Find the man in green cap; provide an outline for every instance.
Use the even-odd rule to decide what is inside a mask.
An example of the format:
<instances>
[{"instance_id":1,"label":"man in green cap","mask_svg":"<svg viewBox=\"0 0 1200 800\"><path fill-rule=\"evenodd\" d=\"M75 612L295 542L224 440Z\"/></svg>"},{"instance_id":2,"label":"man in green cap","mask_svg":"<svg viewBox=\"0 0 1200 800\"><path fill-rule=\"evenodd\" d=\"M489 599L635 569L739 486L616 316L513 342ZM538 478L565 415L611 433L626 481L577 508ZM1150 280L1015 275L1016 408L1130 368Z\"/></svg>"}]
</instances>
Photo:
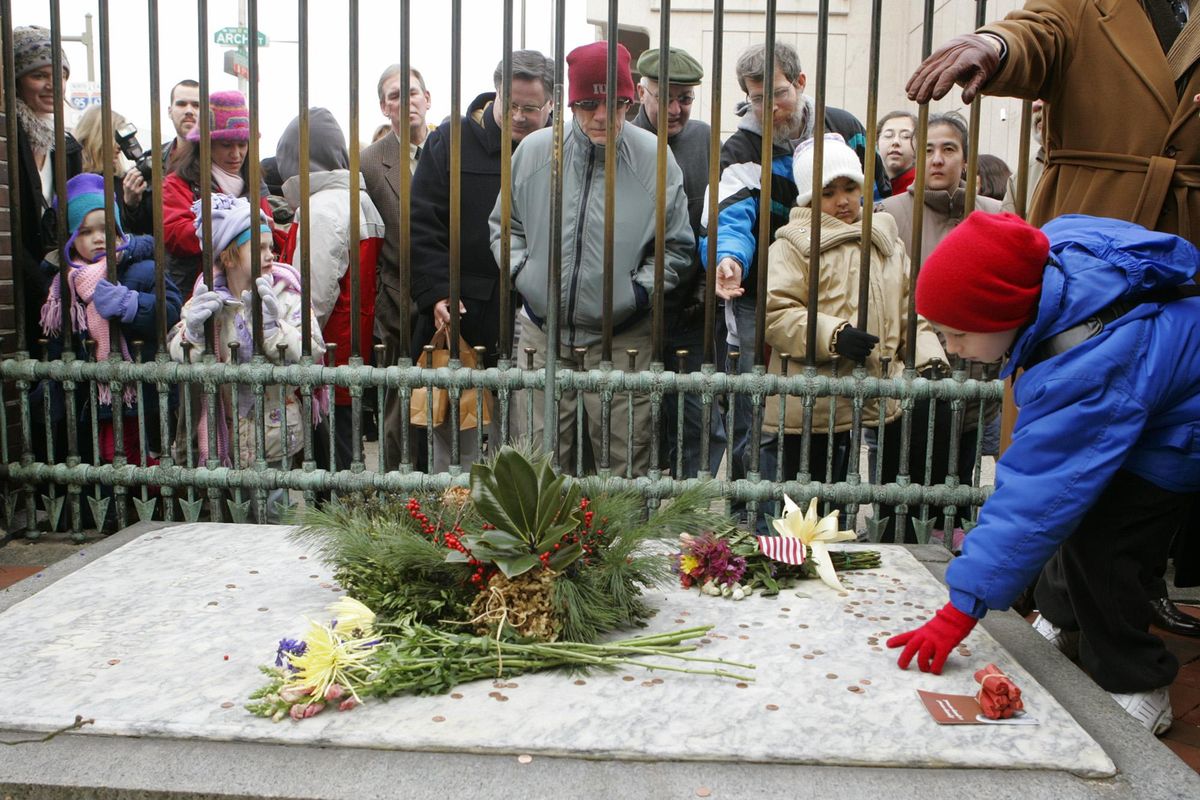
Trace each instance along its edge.
<instances>
[{"instance_id":1,"label":"man in green cap","mask_svg":"<svg viewBox=\"0 0 1200 800\"><path fill-rule=\"evenodd\" d=\"M664 90L660 85L660 49L651 49L642 53L635 66L640 78L637 91L640 108L632 124L657 135L658 125L665 121L669 147L682 171L691 227L698 241L701 234L701 219L708 180L708 163L711 131L708 123L689 119L704 75L701 64L684 50L672 47L669 51L668 83ZM704 284L697 254L693 253L694 265L690 279L665 296L664 362L670 370L678 366L677 351L686 349L685 371L699 371L703 356ZM708 464L701 464L702 412L699 396L687 395L685 399L683 441L676 441L677 421L677 403L669 397L664 402L664 464L674 472L682 449L682 473L676 477L695 477L702 467L715 476L726 446L721 414L712 414Z\"/></svg>"}]
</instances>

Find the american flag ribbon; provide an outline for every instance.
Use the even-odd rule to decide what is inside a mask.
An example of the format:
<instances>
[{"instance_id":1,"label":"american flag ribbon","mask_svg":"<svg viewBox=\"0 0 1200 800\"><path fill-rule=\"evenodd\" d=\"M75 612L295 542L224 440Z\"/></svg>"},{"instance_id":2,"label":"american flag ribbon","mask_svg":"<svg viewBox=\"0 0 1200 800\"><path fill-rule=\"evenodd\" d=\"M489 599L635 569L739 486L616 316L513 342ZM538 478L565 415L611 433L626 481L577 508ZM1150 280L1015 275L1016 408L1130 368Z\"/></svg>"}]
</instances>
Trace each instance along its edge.
<instances>
[{"instance_id":1,"label":"american flag ribbon","mask_svg":"<svg viewBox=\"0 0 1200 800\"><path fill-rule=\"evenodd\" d=\"M759 550L770 559L793 565L800 565L804 563L806 547L802 540L789 536L756 536Z\"/></svg>"}]
</instances>

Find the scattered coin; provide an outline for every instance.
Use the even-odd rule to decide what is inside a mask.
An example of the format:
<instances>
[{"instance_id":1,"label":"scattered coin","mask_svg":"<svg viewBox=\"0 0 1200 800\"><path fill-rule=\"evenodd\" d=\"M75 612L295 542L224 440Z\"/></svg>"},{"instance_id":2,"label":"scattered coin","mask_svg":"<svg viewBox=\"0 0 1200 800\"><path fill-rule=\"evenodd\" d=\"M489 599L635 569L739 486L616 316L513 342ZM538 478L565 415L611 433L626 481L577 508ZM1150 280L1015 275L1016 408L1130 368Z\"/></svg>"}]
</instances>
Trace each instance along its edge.
<instances>
[{"instance_id":1,"label":"scattered coin","mask_svg":"<svg viewBox=\"0 0 1200 800\"><path fill-rule=\"evenodd\" d=\"M460 693L453 693L449 696L453 699L462 699L463 695Z\"/></svg>"},{"instance_id":2,"label":"scattered coin","mask_svg":"<svg viewBox=\"0 0 1200 800\"><path fill-rule=\"evenodd\" d=\"M696 796L702 798L708 798L711 794L711 790L707 787L698 787L695 792Z\"/></svg>"},{"instance_id":3,"label":"scattered coin","mask_svg":"<svg viewBox=\"0 0 1200 800\"><path fill-rule=\"evenodd\" d=\"M520 754L517 759L520 764L528 764L532 762L533 756L526 754Z\"/></svg>"},{"instance_id":4,"label":"scattered coin","mask_svg":"<svg viewBox=\"0 0 1200 800\"><path fill-rule=\"evenodd\" d=\"M627 682L631 682L635 680L634 676L630 675L622 676L622 680Z\"/></svg>"},{"instance_id":5,"label":"scattered coin","mask_svg":"<svg viewBox=\"0 0 1200 800\"><path fill-rule=\"evenodd\" d=\"M802 645L801 645L797 643L792 643L788 646L792 649L800 649Z\"/></svg>"},{"instance_id":6,"label":"scattered coin","mask_svg":"<svg viewBox=\"0 0 1200 800\"><path fill-rule=\"evenodd\" d=\"M574 685L579 686L581 686L586 685L586 681L582 679L578 679L574 681Z\"/></svg>"},{"instance_id":7,"label":"scattered coin","mask_svg":"<svg viewBox=\"0 0 1200 800\"><path fill-rule=\"evenodd\" d=\"M775 711L779 709L779 706L775 704L768 704L764 707L769 711Z\"/></svg>"},{"instance_id":8,"label":"scattered coin","mask_svg":"<svg viewBox=\"0 0 1200 800\"><path fill-rule=\"evenodd\" d=\"M838 677L837 674L833 673L827 673L826 676L827 679L835 679Z\"/></svg>"},{"instance_id":9,"label":"scattered coin","mask_svg":"<svg viewBox=\"0 0 1200 800\"><path fill-rule=\"evenodd\" d=\"M120 663L120 659L110 659L107 663L110 665L116 665Z\"/></svg>"},{"instance_id":10,"label":"scattered coin","mask_svg":"<svg viewBox=\"0 0 1200 800\"><path fill-rule=\"evenodd\" d=\"M853 685L846 688L851 692L856 693L860 693L864 690L859 686Z\"/></svg>"},{"instance_id":11,"label":"scattered coin","mask_svg":"<svg viewBox=\"0 0 1200 800\"><path fill-rule=\"evenodd\" d=\"M439 715L437 716L432 717L432 721L436 723L444 722L446 717L442 716Z\"/></svg>"},{"instance_id":12,"label":"scattered coin","mask_svg":"<svg viewBox=\"0 0 1200 800\"><path fill-rule=\"evenodd\" d=\"M736 687L741 689L748 688L748 684L744 682L739 682L735 684Z\"/></svg>"},{"instance_id":13,"label":"scattered coin","mask_svg":"<svg viewBox=\"0 0 1200 800\"><path fill-rule=\"evenodd\" d=\"M230 701L227 701L220 704L221 708L225 708L226 709L234 707L234 703Z\"/></svg>"}]
</instances>

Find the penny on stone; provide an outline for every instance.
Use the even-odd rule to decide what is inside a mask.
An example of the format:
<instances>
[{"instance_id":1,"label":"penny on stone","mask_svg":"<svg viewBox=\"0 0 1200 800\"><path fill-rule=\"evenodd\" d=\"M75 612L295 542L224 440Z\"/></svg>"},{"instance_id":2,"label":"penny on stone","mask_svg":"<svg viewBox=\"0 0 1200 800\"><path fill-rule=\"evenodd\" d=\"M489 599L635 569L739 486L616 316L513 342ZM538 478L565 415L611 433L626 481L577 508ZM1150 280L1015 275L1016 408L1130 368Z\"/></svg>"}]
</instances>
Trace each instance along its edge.
<instances>
[{"instance_id":1,"label":"penny on stone","mask_svg":"<svg viewBox=\"0 0 1200 800\"><path fill-rule=\"evenodd\" d=\"M711 794L711 790L707 787L698 787L695 792L696 796L702 798L708 798Z\"/></svg>"},{"instance_id":2,"label":"penny on stone","mask_svg":"<svg viewBox=\"0 0 1200 800\"><path fill-rule=\"evenodd\" d=\"M232 589L237 588L236 584L229 583L231 584L225 584L225 588L230 589Z\"/></svg>"},{"instance_id":3,"label":"penny on stone","mask_svg":"<svg viewBox=\"0 0 1200 800\"><path fill-rule=\"evenodd\" d=\"M655 677L650 682L656 685L660 685L664 683L664 679Z\"/></svg>"},{"instance_id":4,"label":"penny on stone","mask_svg":"<svg viewBox=\"0 0 1200 800\"><path fill-rule=\"evenodd\" d=\"M211 606L217 606L219 605L218 601L211 601L206 605Z\"/></svg>"},{"instance_id":5,"label":"penny on stone","mask_svg":"<svg viewBox=\"0 0 1200 800\"><path fill-rule=\"evenodd\" d=\"M735 687L743 689L748 688L748 683L743 682L739 682L735 684Z\"/></svg>"},{"instance_id":6,"label":"penny on stone","mask_svg":"<svg viewBox=\"0 0 1200 800\"><path fill-rule=\"evenodd\" d=\"M871 681L868 679L860 679L859 683L864 686L871 685Z\"/></svg>"},{"instance_id":7,"label":"penny on stone","mask_svg":"<svg viewBox=\"0 0 1200 800\"><path fill-rule=\"evenodd\" d=\"M298 560L306 560L309 558L305 555L302 555L298 557Z\"/></svg>"},{"instance_id":8,"label":"penny on stone","mask_svg":"<svg viewBox=\"0 0 1200 800\"><path fill-rule=\"evenodd\" d=\"M440 723L445 721L445 717L443 716L438 715L433 717L432 716L432 721L436 723Z\"/></svg>"},{"instance_id":9,"label":"penny on stone","mask_svg":"<svg viewBox=\"0 0 1200 800\"><path fill-rule=\"evenodd\" d=\"M460 693L453 693L449 696L453 699L462 699L464 695Z\"/></svg>"},{"instance_id":10,"label":"penny on stone","mask_svg":"<svg viewBox=\"0 0 1200 800\"><path fill-rule=\"evenodd\" d=\"M680 618L673 620L677 624L684 624L687 620Z\"/></svg>"},{"instance_id":11,"label":"penny on stone","mask_svg":"<svg viewBox=\"0 0 1200 800\"><path fill-rule=\"evenodd\" d=\"M622 676L622 680L627 682L631 682L635 680L634 676L630 675Z\"/></svg>"},{"instance_id":12,"label":"penny on stone","mask_svg":"<svg viewBox=\"0 0 1200 800\"><path fill-rule=\"evenodd\" d=\"M834 673L827 673L825 677L828 679L837 679L838 675Z\"/></svg>"},{"instance_id":13,"label":"penny on stone","mask_svg":"<svg viewBox=\"0 0 1200 800\"><path fill-rule=\"evenodd\" d=\"M792 649L800 649L802 645L797 643L792 643L788 646Z\"/></svg>"},{"instance_id":14,"label":"penny on stone","mask_svg":"<svg viewBox=\"0 0 1200 800\"><path fill-rule=\"evenodd\" d=\"M506 684L505 683L504 688L512 689L519 688L519 685L515 682L510 682Z\"/></svg>"},{"instance_id":15,"label":"penny on stone","mask_svg":"<svg viewBox=\"0 0 1200 800\"><path fill-rule=\"evenodd\" d=\"M774 711L779 710L779 706L775 704L768 704L764 707L769 711Z\"/></svg>"},{"instance_id":16,"label":"penny on stone","mask_svg":"<svg viewBox=\"0 0 1200 800\"><path fill-rule=\"evenodd\" d=\"M488 693L488 696L494 698L498 698L502 696L502 693L498 691L493 691Z\"/></svg>"},{"instance_id":17,"label":"penny on stone","mask_svg":"<svg viewBox=\"0 0 1200 800\"><path fill-rule=\"evenodd\" d=\"M803 629L807 629L810 625L802 623L798 625L798 628Z\"/></svg>"},{"instance_id":18,"label":"penny on stone","mask_svg":"<svg viewBox=\"0 0 1200 800\"><path fill-rule=\"evenodd\" d=\"M528 764L532 762L533 756L526 754L520 754L517 759L520 764Z\"/></svg>"},{"instance_id":19,"label":"penny on stone","mask_svg":"<svg viewBox=\"0 0 1200 800\"><path fill-rule=\"evenodd\" d=\"M750 627L747 623L742 623L737 627L745 629Z\"/></svg>"},{"instance_id":20,"label":"penny on stone","mask_svg":"<svg viewBox=\"0 0 1200 800\"><path fill-rule=\"evenodd\" d=\"M851 692L856 693L860 693L864 690L859 686L853 685L846 688Z\"/></svg>"},{"instance_id":21,"label":"penny on stone","mask_svg":"<svg viewBox=\"0 0 1200 800\"><path fill-rule=\"evenodd\" d=\"M788 607L782 607L780 610L784 612L789 612L792 610Z\"/></svg>"},{"instance_id":22,"label":"penny on stone","mask_svg":"<svg viewBox=\"0 0 1200 800\"><path fill-rule=\"evenodd\" d=\"M654 683L650 680L645 680L640 683L642 687L650 688L654 686Z\"/></svg>"},{"instance_id":23,"label":"penny on stone","mask_svg":"<svg viewBox=\"0 0 1200 800\"><path fill-rule=\"evenodd\" d=\"M257 570L251 570L250 569L249 574L259 574L259 571Z\"/></svg>"},{"instance_id":24,"label":"penny on stone","mask_svg":"<svg viewBox=\"0 0 1200 800\"><path fill-rule=\"evenodd\" d=\"M739 635L738 638L740 640L748 640L750 637L747 635L742 634L744 635Z\"/></svg>"},{"instance_id":25,"label":"penny on stone","mask_svg":"<svg viewBox=\"0 0 1200 800\"><path fill-rule=\"evenodd\" d=\"M221 708L225 708L226 709L234 707L234 703L230 701L227 701L220 704Z\"/></svg>"},{"instance_id":26,"label":"penny on stone","mask_svg":"<svg viewBox=\"0 0 1200 800\"><path fill-rule=\"evenodd\" d=\"M815 655L824 655L824 651L819 649L815 649L811 652Z\"/></svg>"},{"instance_id":27,"label":"penny on stone","mask_svg":"<svg viewBox=\"0 0 1200 800\"><path fill-rule=\"evenodd\" d=\"M878 646L873 646L871 649L876 652L882 652L882 648Z\"/></svg>"},{"instance_id":28,"label":"penny on stone","mask_svg":"<svg viewBox=\"0 0 1200 800\"><path fill-rule=\"evenodd\" d=\"M320 583L319 586L320 588L327 589L332 588L332 584L328 583Z\"/></svg>"},{"instance_id":29,"label":"penny on stone","mask_svg":"<svg viewBox=\"0 0 1200 800\"><path fill-rule=\"evenodd\" d=\"M700 641L701 644L711 644L712 640L708 638L702 638Z\"/></svg>"},{"instance_id":30,"label":"penny on stone","mask_svg":"<svg viewBox=\"0 0 1200 800\"><path fill-rule=\"evenodd\" d=\"M120 659L119 659L113 658L115 659L111 659L106 662L110 665L116 665L120 663Z\"/></svg>"},{"instance_id":31,"label":"penny on stone","mask_svg":"<svg viewBox=\"0 0 1200 800\"><path fill-rule=\"evenodd\" d=\"M811 654L805 654L804 653L803 658L807 660L812 660L816 657L815 656Z\"/></svg>"},{"instance_id":32,"label":"penny on stone","mask_svg":"<svg viewBox=\"0 0 1200 800\"><path fill-rule=\"evenodd\" d=\"M309 578L314 579L319 578L319 575L317 574L313 574L309 576Z\"/></svg>"},{"instance_id":33,"label":"penny on stone","mask_svg":"<svg viewBox=\"0 0 1200 800\"><path fill-rule=\"evenodd\" d=\"M586 685L586 681L582 679L578 679L574 681L574 685L579 686L581 686Z\"/></svg>"},{"instance_id":34,"label":"penny on stone","mask_svg":"<svg viewBox=\"0 0 1200 800\"><path fill-rule=\"evenodd\" d=\"M269 611L269 607L259 607L257 610L261 612L265 612Z\"/></svg>"},{"instance_id":35,"label":"penny on stone","mask_svg":"<svg viewBox=\"0 0 1200 800\"><path fill-rule=\"evenodd\" d=\"M499 696L501 697L495 698L500 702L507 702L509 699L509 697L504 695Z\"/></svg>"}]
</instances>

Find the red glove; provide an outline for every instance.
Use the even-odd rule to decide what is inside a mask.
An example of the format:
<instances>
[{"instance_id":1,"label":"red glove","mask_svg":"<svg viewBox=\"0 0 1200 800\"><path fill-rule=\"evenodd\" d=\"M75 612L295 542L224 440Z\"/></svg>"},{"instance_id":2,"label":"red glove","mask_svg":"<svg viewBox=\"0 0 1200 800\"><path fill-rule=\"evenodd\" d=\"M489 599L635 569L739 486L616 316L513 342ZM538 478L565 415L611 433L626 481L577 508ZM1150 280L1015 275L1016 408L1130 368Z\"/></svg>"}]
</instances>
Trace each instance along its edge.
<instances>
[{"instance_id":1,"label":"red glove","mask_svg":"<svg viewBox=\"0 0 1200 800\"><path fill-rule=\"evenodd\" d=\"M979 620L961 612L948 602L932 619L917 629L891 637L886 643L889 648L904 647L897 663L901 669L906 669L913 657L917 654L917 663L921 671L941 674L943 666L951 652L972 630Z\"/></svg>"},{"instance_id":2,"label":"red glove","mask_svg":"<svg viewBox=\"0 0 1200 800\"><path fill-rule=\"evenodd\" d=\"M989 38L978 34L967 34L953 38L926 59L908 81L905 88L909 99L920 104L928 103L932 99L942 99L956 82L965 87L961 97L966 105L970 103L999 67L999 49Z\"/></svg>"}]
</instances>

